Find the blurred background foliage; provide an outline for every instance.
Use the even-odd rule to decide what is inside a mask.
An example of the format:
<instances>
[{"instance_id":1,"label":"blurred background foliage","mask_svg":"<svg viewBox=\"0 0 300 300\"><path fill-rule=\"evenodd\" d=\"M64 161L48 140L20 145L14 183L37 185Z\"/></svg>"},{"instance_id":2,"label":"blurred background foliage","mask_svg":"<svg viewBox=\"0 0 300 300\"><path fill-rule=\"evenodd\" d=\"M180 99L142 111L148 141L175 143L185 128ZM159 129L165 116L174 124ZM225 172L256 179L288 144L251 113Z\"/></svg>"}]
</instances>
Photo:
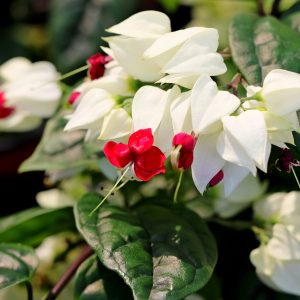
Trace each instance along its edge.
<instances>
[{"instance_id":1,"label":"blurred background foliage","mask_svg":"<svg viewBox=\"0 0 300 300\"><path fill-rule=\"evenodd\" d=\"M166 12L171 17L173 30L188 26L202 26L218 28L220 36L220 50L226 49L228 45L228 28L231 20L238 12L258 12L258 4L262 5L267 14L271 12L274 0L143 0L2 0L0 12L0 34L1 38L0 57L0 64L13 56L25 56L34 61L41 60L48 60L53 62L61 73L65 73L84 64L87 57L99 50L101 43L100 37L106 34L104 29L126 18L136 12L148 9L154 9ZM249 261L249 252L258 244L251 232L241 232L224 228L216 224L211 224L211 228L218 241L219 257L216 273L206 289L202 290L200 294L208 300L216 300L221 298L231 300L265 300L272 299L283 300L300 299L296 297L275 293L259 282ZM0 188L3 199L9 199L1 210L1 216L36 205L34 196L37 192L46 188L43 184L43 172L8 176L0 171ZM70 255L50 273L47 267L40 277L45 281L35 285L49 288L57 279L48 278L54 274L56 278L62 271L74 258ZM295 182L286 176L276 174L274 178L276 189L296 189ZM229 72L220 77L220 85L224 85L229 82L237 71L230 59L227 60ZM294 0L281 0L279 9L279 13L288 9L298 1ZM19 291L15 294L16 290L10 290L11 294L4 299L19 299ZM67 299L72 292L70 287L60 299ZM237 218L249 217L252 212L248 210ZM10 156L10 164L17 158ZM0 149L0 160L4 152ZM49 269L54 268L52 263Z\"/></svg>"}]
</instances>

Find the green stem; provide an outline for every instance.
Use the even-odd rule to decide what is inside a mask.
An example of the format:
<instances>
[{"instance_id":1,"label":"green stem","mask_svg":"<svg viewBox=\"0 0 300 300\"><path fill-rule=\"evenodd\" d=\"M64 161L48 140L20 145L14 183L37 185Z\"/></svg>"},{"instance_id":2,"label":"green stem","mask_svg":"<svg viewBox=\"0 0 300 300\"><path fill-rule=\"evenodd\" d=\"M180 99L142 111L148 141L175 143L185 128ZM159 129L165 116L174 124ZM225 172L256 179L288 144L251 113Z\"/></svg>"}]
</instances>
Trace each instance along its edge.
<instances>
[{"instance_id":1,"label":"green stem","mask_svg":"<svg viewBox=\"0 0 300 300\"><path fill-rule=\"evenodd\" d=\"M253 225L252 223L245 221L238 221L240 220L231 221L218 218L214 218L216 217L206 220L223 226L237 230L243 230L252 229Z\"/></svg>"},{"instance_id":2,"label":"green stem","mask_svg":"<svg viewBox=\"0 0 300 300\"><path fill-rule=\"evenodd\" d=\"M173 201L175 203L177 203L178 194L181 184L183 176L183 171L180 171L180 173L176 187L174 194Z\"/></svg>"},{"instance_id":3,"label":"green stem","mask_svg":"<svg viewBox=\"0 0 300 300\"><path fill-rule=\"evenodd\" d=\"M63 75L56 80L61 81L76 74L88 69L89 67L90 66L87 65L83 66L79 68L69 72Z\"/></svg>"},{"instance_id":4,"label":"green stem","mask_svg":"<svg viewBox=\"0 0 300 300\"><path fill-rule=\"evenodd\" d=\"M130 167L130 165L119 178L115 184L110 190L108 193L100 202L90 213L89 216L90 216L97 211L100 207L110 195L114 192L118 185L122 180L124 178Z\"/></svg>"}]
</instances>

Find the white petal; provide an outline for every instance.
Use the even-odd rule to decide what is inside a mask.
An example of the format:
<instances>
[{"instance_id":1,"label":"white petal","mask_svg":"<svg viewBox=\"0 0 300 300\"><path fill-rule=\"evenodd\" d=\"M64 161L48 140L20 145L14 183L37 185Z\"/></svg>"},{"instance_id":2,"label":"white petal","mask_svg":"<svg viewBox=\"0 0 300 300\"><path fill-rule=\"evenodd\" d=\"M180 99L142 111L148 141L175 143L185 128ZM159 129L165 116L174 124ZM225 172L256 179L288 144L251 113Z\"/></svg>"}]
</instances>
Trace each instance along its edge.
<instances>
[{"instance_id":1,"label":"white petal","mask_svg":"<svg viewBox=\"0 0 300 300\"><path fill-rule=\"evenodd\" d=\"M213 135L207 135L199 136L197 142L194 152L194 158L192 166L192 174L195 185L201 194L203 193L211 179L224 167L225 161L221 157L216 150L216 144L218 137L218 133Z\"/></svg>"},{"instance_id":2,"label":"white petal","mask_svg":"<svg viewBox=\"0 0 300 300\"><path fill-rule=\"evenodd\" d=\"M42 121L40 117L32 116L25 112L16 110L12 115L7 118L3 119L0 120L0 131L5 132L23 132L27 131L32 130L40 126Z\"/></svg>"},{"instance_id":3,"label":"white petal","mask_svg":"<svg viewBox=\"0 0 300 300\"><path fill-rule=\"evenodd\" d=\"M154 136L155 140L155 145L159 147L161 151L165 153L167 156L171 152L172 146L172 139L174 135L173 127L170 109L171 104L176 97L180 94L180 90L179 87L175 86L173 88L168 90L166 93L166 100L165 100L167 103L165 111L160 124L157 131L156 131Z\"/></svg>"},{"instance_id":4,"label":"white petal","mask_svg":"<svg viewBox=\"0 0 300 300\"><path fill-rule=\"evenodd\" d=\"M287 194L282 202L281 211L280 209L281 222L285 224L286 225L294 225L300 228L300 217L299 219L300 211L300 193L296 191L294 191Z\"/></svg>"},{"instance_id":5,"label":"white petal","mask_svg":"<svg viewBox=\"0 0 300 300\"><path fill-rule=\"evenodd\" d=\"M164 72L169 74L180 73L205 74L212 76L215 75L219 75L225 73L227 69L222 57L220 54L216 53L216 51L218 44L218 35L216 31L213 31L215 36L209 36L203 37L203 34L198 34L194 36L188 40L183 44L179 50L172 58L163 68Z\"/></svg>"},{"instance_id":6,"label":"white petal","mask_svg":"<svg viewBox=\"0 0 300 300\"><path fill-rule=\"evenodd\" d=\"M115 103L111 95L104 90L95 88L88 91L82 98L71 118L67 124L64 130L88 129L93 124L100 121L104 116L108 114L110 110L114 107Z\"/></svg>"},{"instance_id":7,"label":"white petal","mask_svg":"<svg viewBox=\"0 0 300 300\"><path fill-rule=\"evenodd\" d=\"M190 104L190 98L191 92L189 91L184 93L183 93L172 102L171 107L171 113L173 126L174 134L176 134L180 132L184 132L191 133L192 131L191 115Z\"/></svg>"},{"instance_id":8,"label":"white petal","mask_svg":"<svg viewBox=\"0 0 300 300\"><path fill-rule=\"evenodd\" d=\"M132 114L134 129L134 131L139 130L137 129L151 128L154 133L159 125L163 117L166 108L168 103L166 100L166 92L159 88L151 86L143 86L138 90L133 99L132 106Z\"/></svg>"},{"instance_id":9,"label":"white petal","mask_svg":"<svg viewBox=\"0 0 300 300\"><path fill-rule=\"evenodd\" d=\"M237 109L240 104L239 98L228 92L222 91L219 92L216 83L208 76L203 76L198 79L195 85L192 90L191 99L191 106L193 129L196 134L201 133L212 133L217 131L221 129L221 119L222 117L230 114Z\"/></svg>"},{"instance_id":10,"label":"white petal","mask_svg":"<svg viewBox=\"0 0 300 300\"><path fill-rule=\"evenodd\" d=\"M251 263L255 266L257 271L266 275L270 276L273 272L275 265L275 260L267 251L265 246L260 246L260 247L251 251L250 256Z\"/></svg>"},{"instance_id":11,"label":"white petal","mask_svg":"<svg viewBox=\"0 0 300 300\"><path fill-rule=\"evenodd\" d=\"M132 38L128 38L121 36L106 38L107 42L108 40L109 45L113 52L115 58L128 74L139 80L147 82L153 82L159 80L163 75L159 67L152 61L148 59L144 59L143 56L144 51L153 43L153 40L148 38L138 39Z\"/></svg>"},{"instance_id":12,"label":"white petal","mask_svg":"<svg viewBox=\"0 0 300 300\"><path fill-rule=\"evenodd\" d=\"M11 81L16 79L20 77L30 68L31 64L31 62L27 59L23 57L16 57L7 61L0 66L0 77L1 77L6 81Z\"/></svg>"},{"instance_id":13,"label":"white petal","mask_svg":"<svg viewBox=\"0 0 300 300\"><path fill-rule=\"evenodd\" d=\"M281 260L300 260L300 241L296 240L292 234L287 228L287 227L281 224L274 224L272 232L272 237L269 241L267 245L267 252L275 258Z\"/></svg>"},{"instance_id":14,"label":"white petal","mask_svg":"<svg viewBox=\"0 0 300 300\"><path fill-rule=\"evenodd\" d=\"M229 199L217 199L214 203L214 209L217 214L223 218L230 218L232 217L241 211L245 209L248 205L248 203L233 203L229 201L227 200Z\"/></svg>"},{"instance_id":15,"label":"white petal","mask_svg":"<svg viewBox=\"0 0 300 300\"><path fill-rule=\"evenodd\" d=\"M283 192L277 192L279 193L274 193L266 197L266 198L254 203L253 207L256 218L267 221L278 222L280 219L280 213L282 204L284 199L287 194Z\"/></svg>"},{"instance_id":16,"label":"white petal","mask_svg":"<svg viewBox=\"0 0 300 300\"><path fill-rule=\"evenodd\" d=\"M112 33L119 34L130 37L142 38L147 37L155 37L171 31L170 19L163 13L157 11L153 11L149 10L150 11L143 11L135 14L118 24L113 26L106 30L107 31Z\"/></svg>"},{"instance_id":17,"label":"white petal","mask_svg":"<svg viewBox=\"0 0 300 300\"><path fill-rule=\"evenodd\" d=\"M167 75L156 82L161 83L171 83L176 84L183 87L190 89L192 89L192 88L199 77L199 74L184 73L181 73L177 74L173 74Z\"/></svg>"},{"instance_id":18,"label":"white petal","mask_svg":"<svg viewBox=\"0 0 300 300\"><path fill-rule=\"evenodd\" d=\"M222 170L223 170L224 176L223 181L224 191L224 195L226 198L230 196L236 189L249 173L249 169L230 163L226 163Z\"/></svg>"},{"instance_id":19,"label":"white petal","mask_svg":"<svg viewBox=\"0 0 300 300\"><path fill-rule=\"evenodd\" d=\"M222 132L219 137L218 141L217 142L217 150L219 154L225 160L241 167L249 169L249 170L255 177L257 171L254 162L236 140L229 134Z\"/></svg>"},{"instance_id":20,"label":"white petal","mask_svg":"<svg viewBox=\"0 0 300 300\"><path fill-rule=\"evenodd\" d=\"M291 131L277 131L279 132L275 132L269 133L269 139L270 143L281 148L287 148L289 147L285 144L288 143L294 145L294 139L293 135Z\"/></svg>"},{"instance_id":21,"label":"white petal","mask_svg":"<svg viewBox=\"0 0 300 300\"><path fill-rule=\"evenodd\" d=\"M246 89L247 93L247 97L251 97L255 95L256 94L261 91L262 87L249 85L249 87L248 85Z\"/></svg>"},{"instance_id":22,"label":"white petal","mask_svg":"<svg viewBox=\"0 0 300 300\"><path fill-rule=\"evenodd\" d=\"M58 102L62 94L61 90L56 82L58 75L54 66L48 62L38 62L31 65L30 67L23 76L4 85L3 88L9 104L15 106L20 109L25 110L31 114L41 117L49 117L54 113L58 105Z\"/></svg>"},{"instance_id":23,"label":"white petal","mask_svg":"<svg viewBox=\"0 0 300 300\"><path fill-rule=\"evenodd\" d=\"M262 93L267 109L275 114L280 115L284 115L295 111L300 109L300 100L299 96L300 90L300 75L296 73L284 70L277 69L270 72L266 77L264 81Z\"/></svg>"},{"instance_id":24,"label":"white petal","mask_svg":"<svg viewBox=\"0 0 300 300\"><path fill-rule=\"evenodd\" d=\"M117 108L112 110L111 111L104 119L102 127L102 130L100 134L99 139L106 140L111 140L119 138L127 135L131 133L133 125L132 124L132 120L131 118L125 110L121 108Z\"/></svg>"},{"instance_id":25,"label":"white petal","mask_svg":"<svg viewBox=\"0 0 300 300\"><path fill-rule=\"evenodd\" d=\"M37 203L42 207L45 208L59 208L69 206L73 206L74 202L68 195L61 190L57 189L50 189L50 190L39 192L36 196Z\"/></svg>"},{"instance_id":26,"label":"white petal","mask_svg":"<svg viewBox=\"0 0 300 300\"><path fill-rule=\"evenodd\" d=\"M218 40L218 34L216 30L211 28L197 27L193 27L185 29L176 31L165 34L159 38L149 47L145 53L145 57L150 58L156 57L172 50L172 54L175 54L176 52L183 43L190 38L195 35L202 34L205 42L211 43L213 41Z\"/></svg>"},{"instance_id":27,"label":"white petal","mask_svg":"<svg viewBox=\"0 0 300 300\"><path fill-rule=\"evenodd\" d=\"M271 148L271 146L268 140L267 130L263 115L260 111L250 110L243 113L237 116L227 116L222 119L225 135L225 141L228 136L231 143L235 143L231 146L236 147L237 144L239 144L241 149L245 152L243 156L246 157L247 156L253 160L258 168L265 172L267 171L267 166ZM246 158L244 167L249 167L249 164ZM243 166L242 160L237 164ZM235 161L228 160L234 163ZM222 151L220 147L221 153L224 151Z\"/></svg>"}]
</instances>

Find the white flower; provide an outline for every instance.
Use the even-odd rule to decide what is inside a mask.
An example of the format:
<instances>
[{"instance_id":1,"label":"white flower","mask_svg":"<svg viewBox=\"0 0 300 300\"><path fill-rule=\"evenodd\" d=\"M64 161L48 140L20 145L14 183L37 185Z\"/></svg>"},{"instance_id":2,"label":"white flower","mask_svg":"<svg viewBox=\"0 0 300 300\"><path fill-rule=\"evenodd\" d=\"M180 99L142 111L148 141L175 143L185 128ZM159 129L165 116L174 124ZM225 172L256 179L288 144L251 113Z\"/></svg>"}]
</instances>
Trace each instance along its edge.
<instances>
[{"instance_id":1,"label":"white flower","mask_svg":"<svg viewBox=\"0 0 300 300\"><path fill-rule=\"evenodd\" d=\"M130 115L122 108L118 108L114 96L104 89L98 88L92 88L87 90L87 92L82 94L80 101L73 114L69 116L69 120L65 128L66 131L82 129L87 129L86 140L94 139L100 135L100 138L105 139L111 139L121 137L129 134L132 130L132 125Z\"/></svg>"},{"instance_id":2,"label":"white flower","mask_svg":"<svg viewBox=\"0 0 300 300\"><path fill-rule=\"evenodd\" d=\"M251 261L255 266L258 275L263 282L274 289L297 295L300 295L300 289L299 285L300 275L300 223L299 219L300 207L300 192L293 192L287 193L275 193L255 203L254 206L255 217L261 224L265 224L265 229L270 231L270 237L268 242L251 252Z\"/></svg>"},{"instance_id":3,"label":"white flower","mask_svg":"<svg viewBox=\"0 0 300 300\"><path fill-rule=\"evenodd\" d=\"M0 88L4 101L4 107L9 107L13 108L13 112L7 116L0 119L0 131L23 131L30 130L36 127L40 124L42 118L48 118L55 112L62 94L57 82L59 75L53 65L48 62L40 62L32 63L28 60L20 57L16 57L1 65L0 70L0 76L2 80Z\"/></svg>"},{"instance_id":4,"label":"white flower","mask_svg":"<svg viewBox=\"0 0 300 300\"><path fill-rule=\"evenodd\" d=\"M171 143L174 133L172 123L170 108L172 103L180 94L180 90L176 85L171 89L165 91L157 87L149 86L145 86L139 89L133 98L132 107L133 130L136 131L140 129L151 128L155 141L155 145L159 147L162 151L168 155L172 147L172 143Z\"/></svg>"},{"instance_id":5,"label":"white flower","mask_svg":"<svg viewBox=\"0 0 300 300\"><path fill-rule=\"evenodd\" d=\"M296 78L300 81L300 77L299 74L283 70L274 70L267 75L264 82L263 87L248 86L247 91L247 98L257 98L258 94L260 101L254 100L246 101L243 105L243 109L259 109L263 114L266 124L270 143L282 148L287 148L286 143L294 144L294 139L291 131L300 131L299 123L296 111L297 109L297 95L293 101L292 101L290 93L294 94L295 90L292 86L296 80L289 80L290 77ZM299 83L299 89L300 87L300 82Z\"/></svg>"},{"instance_id":6,"label":"white flower","mask_svg":"<svg viewBox=\"0 0 300 300\"><path fill-rule=\"evenodd\" d=\"M109 37L104 39L108 42L111 52L112 57L119 62L126 72L136 79L137 79L147 82L152 82L161 78L163 74L162 74L159 66L152 61L143 57L145 50L161 35L171 30L169 18L164 13L153 11L143 11L145 12L140 12L130 17L124 21L106 30L111 33L120 34L116 36Z\"/></svg>"},{"instance_id":7,"label":"white flower","mask_svg":"<svg viewBox=\"0 0 300 300\"><path fill-rule=\"evenodd\" d=\"M248 174L247 170L243 168L247 176L239 182L237 187L227 196L225 196L225 189L228 185L226 180L233 180L232 173L227 174L228 163L223 169L224 174L224 178L222 182L214 188L220 193L214 202L214 206L215 212L224 218L229 218L235 215L250 205L254 201L262 196L266 189L266 184L261 184L258 178Z\"/></svg>"},{"instance_id":8,"label":"white flower","mask_svg":"<svg viewBox=\"0 0 300 300\"><path fill-rule=\"evenodd\" d=\"M158 38L145 53L145 59L151 59L161 67L162 74L163 73L169 74L158 81L162 83L174 83L188 88L192 88L197 79L204 74L211 76L219 75L225 73L227 69L225 64L221 55L216 52L218 47L218 34L217 29L200 27L194 27L167 33Z\"/></svg>"},{"instance_id":9,"label":"white flower","mask_svg":"<svg viewBox=\"0 0 300 300\"><path fill-rule=\"evenodd\" d=\"M278 224L273 227L273 236L270 240L267 245L262 245L258 248L253 250L250 255L251 262L255 266L258 277L268 286L276 290L300 296L300 284L299 286L300 278L300 241L295 239L283 225Z\"/></svg>"},{"instance_id":10,"label":"white flower","mask_svg":"<svg viewBox=\"0 0 300 300\"><path fill-rule=\"evenodd\" d=\"M300 100L299 96L300 90L300 74L289 71L279 69L275 69L268 73L264 80L262 89L260 92L263 100L266 106L267 110L276 115L282 116L296 111L300 109Z\"/></svg>"},{"instance_id":11,"label":"white flower","mask_svg":"<svg viewBox=\"0 0 300 300\"><path fill-rule=\"evenodd\" d=\"M222 125L221 118L234 112L239 107L240 103L239 99L235 96L227 92L219 91L214 81L208 76L203 76L198 79L192 91L181 94L171 105L171 112L174 131L176 133L183 131L189 133L193 132L197 138L197 142L194 151L194 158L192 166L192 173L195 185L200 192L203 193L211 179L223 168L226 162L219 154L216 147L218 139L222 130Z\"/></svg>"}]
</instances>

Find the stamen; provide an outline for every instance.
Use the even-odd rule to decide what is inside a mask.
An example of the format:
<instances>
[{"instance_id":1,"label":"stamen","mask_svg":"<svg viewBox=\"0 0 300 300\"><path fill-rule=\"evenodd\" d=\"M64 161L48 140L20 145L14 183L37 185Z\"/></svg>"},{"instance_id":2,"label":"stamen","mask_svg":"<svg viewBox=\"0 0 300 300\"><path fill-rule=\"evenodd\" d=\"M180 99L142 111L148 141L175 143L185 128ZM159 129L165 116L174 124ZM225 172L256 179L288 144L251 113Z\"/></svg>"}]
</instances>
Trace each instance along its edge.
<instances>
[{"instance_id":1,"label":"stamen","mask_svg":"<svg viewBox=\"0 0 300 300\"><path fill-rule=\"evenodd\" d=\"M123 173L116 182L115 184L108 193L100 202L90 213L89 216L92 216L100 207L105 201L116 189L118 185L122 180L125 176L126 174L129 170L131 166L131 165L127 167Z\"/></svg>"},{"instance_id":2,"label":"stamen","mask_svg":"<svg viewBox=\"0 0 300 300\"><path fill-rule=\"evenodd\" d=\"M296 181L299 188L300 190L300 184L296 173L292 165L291 169L295 178Z\"/></svg>"}]
</instances>

